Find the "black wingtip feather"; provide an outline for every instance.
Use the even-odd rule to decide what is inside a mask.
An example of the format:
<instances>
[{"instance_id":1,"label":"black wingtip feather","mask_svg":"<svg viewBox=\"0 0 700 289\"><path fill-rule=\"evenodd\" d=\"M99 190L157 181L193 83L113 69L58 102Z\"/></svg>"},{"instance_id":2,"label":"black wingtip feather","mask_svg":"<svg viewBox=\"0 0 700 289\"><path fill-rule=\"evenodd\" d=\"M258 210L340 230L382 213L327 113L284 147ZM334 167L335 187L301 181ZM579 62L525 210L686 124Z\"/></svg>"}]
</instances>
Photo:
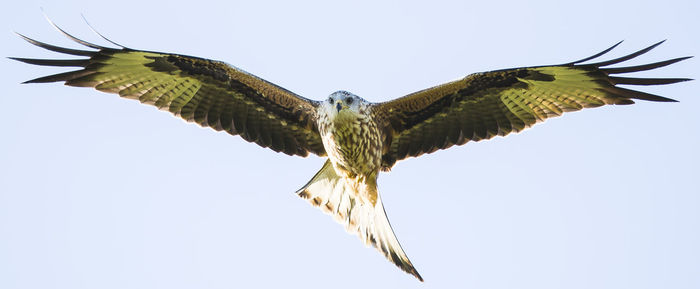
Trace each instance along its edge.
<instances>
[{"instance_id":1,"label":"black wingtip feather","mask_svg":"<svg viewBox=\"0 0 700 289\"><path fill-rule=\"evenodd\" d=\"M633 90L615 86L613 87L604 88L598 89L619 97L631 99L637 99L649 101L662 102L679 102L676 100L672 99L640 91Z\"/></svg>"},{"instance_id":2,"label":"black wingtip feather","mask_svg":"<svg viewBox=\"0 0 700 289\"><path fill-rule=\"evenodd\" d=\"M73 79L91 74L96 73L95 71L86 70L82 70L72 71L63 73L55 74L34 79L23 82L21 84L38 83L42 83L59 82L68 81Z\"/></svg>"},{"instance_id":3,"label":"black wingtip feather","mask_svg":"<svg viewBox=\"0 0 700 289\"><path fill-rule=\"evenodd\" d=\"M88 65L91 59L35 59L27 58L7 57L10 59L22 62L29 64L47 66L59 66L64 67L69 66L80 67L84 67Z\"/></svg>"},{"instance_id":4,"label":"black wingtip feather","mask_svg":"<svg viewBox=\"0 0 700 289\"><path fill-rule=\"evenodd\" d=\"M51 19L46 16L46 19L51 25L65 36L73 41L85 46L92 48L101 50L106 49L112 49L110 48L91 43L80 39L68 33L55 24Z\"/></svg>"},{"instance_id":5,"label":"black wingtip feather","mask_svg":"<svg viewBox=\"0 0 700 289\"><path fill-rule=\"evenodd\" d=\"M663 85L670 84L687 81L692 80L688 78L637 78L615 77L610 76L610 80L614 82L613 83L617 84L640 85Z\"/></svg>"},{"instance_id":6,"label":"black wingtip feather","mask_svg":"<svg viewBox=\"0 0 700 289\"><path fill-rule=\"evenodd\" d=\"M602 67L622 62L627 60L632 59L646 53L665 42L667 40L662 40L650 46L633 53L625 56L610 60L596 63L588 64L586 65L589 65L597 67Z\"/></svg>"},{"instance_id":7,"label":"black wingtip feather","mask_svg":"<svg viewBox=\"0 0 700 289\"><path fill-rule=\"evenodd\" d=\"M632 99L661 102L677 102L676 100L656 95L634 90L618 87L614 85L664 85L693 80L688 78L634 78L610 76L612 74L635 72L650 70L662 67L691 58L693 56L681 57L672 59L648 64L634 66L611 68L599 68L601 67L619 63L632 59L648 52L665 42L667 40L663 40L653 44L645 48L630 54L610 60L596 63L586 64L580 64L581 66L592 68L594 73L602 72L608 76L600 79L614 86L603 88L601 90L617 97L622 98L618 104L628 104L633 103ZM591 57L569 64L570 65L577 64L592 59L609 51L620 43L612 47ZM629 102L621 101L626 98Z\"/></svg>"},{"instance_id":8,"label":"black wingtip feather","mask_svg":"<svg viewBox=\"0 0 700 289\"><path fill-rule=\"evenodd\" d=\"M36 46L52 51L62 53L79 56L93 56L96 52L92 51L80 50L61 47L49 44L35 40L19 33L15 32L15 33L26 41Z\"/></svg>"},{"instance_id":9,"label":"black wingtip feather","mask_svg":"<svg viewBox=\"0 0 700 289\"><path fill-rule=\"evenodd\" d=\"M125 49L130 50L130 49L123 45L117 43L109 39L100 33L91 25L83 14L81 14L81 16L90 29L95 33L106 41L110 43L123 49Z\"/></svg>"},{"instance_id":10,"label":"black wingtip feather","mask_svg":"<svg viewBox=\"0 0 700 289\"><path fill-rule=\"evenodd\" d=\"M610 74L615 74L635 72L642 71L650 70L666 66L688 59L694 56L687 56L685 57L681 57L668 60L643 65L624 67L612 68L608 68L600 69L604 72Z\"/></svg>"},{"instance_id":11,"label":"black wingtip feather","mask_svg":"<svg viewBox=\"0 0 700 289\"><path fill-rule=\"evenodd\" d=\"M590 60L594 59L603 55L607 53L615 48L621 44L624 40L622 40L610 47L592 56L588 57L575 61L564 64L565 65L572 65L576 64Z\"/></svg>"}]
</instances>

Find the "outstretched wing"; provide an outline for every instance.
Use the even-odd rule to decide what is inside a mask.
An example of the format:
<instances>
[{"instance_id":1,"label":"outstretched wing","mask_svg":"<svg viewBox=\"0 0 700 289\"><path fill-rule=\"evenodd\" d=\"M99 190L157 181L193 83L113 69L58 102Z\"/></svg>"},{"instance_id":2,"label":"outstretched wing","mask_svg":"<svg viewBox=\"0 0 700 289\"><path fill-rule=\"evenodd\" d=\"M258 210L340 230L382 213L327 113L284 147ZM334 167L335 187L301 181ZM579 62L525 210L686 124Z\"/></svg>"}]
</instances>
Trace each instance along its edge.
<instances>
[{"instance_id":1,"label":"outstretched wing","mask_svg":"<svg viewBox=\"0 0 700 289\"><path fill-rule=\"evenodd\" d=\"M309 152L322 156L325 152L315 121L317 102L304 98L271 83L222 62L181 55L134 50L124 47L118 49L99 46L76 38L56 27L69 38L94 50L79 50L60 47L41 42L19 35L32 44L52 51L89 58L68 60L16 58L12 59L35 65L77 67L83 69L33 79L24 83L64 82L68 86L93 87L100 91L116 93L123 97L135 99L168 111L184 119L219 131L224 130L233 135L239 135L244 139L289 155L307 156Z\"/></svg>"},{"instance_id":2,"label":"outstretched wing","mask_svg":"<svg viewBox=\"0 0 700 289\"><path fill-rule=\"evenodd\" d=\"M398 160L427 153L472 141L489 139L497 135L503 136L513 132L518 132L550 117L558 116L565 112L611 104L632 104L634 99L666 102L675 100L639 91L618 87L617 84L636 85L652 85L669 84L689 80L684 78L629 78L612 75L649 70L669 65L690 57L683 57L639 66L602 68L631 59L647 52L662 43L663 41L631 54L612 60L589 64L580 64L609 52L619 44L588 58L562 65L531 67L502 70L473 74L462 79L417 92L394 100L375 105L373 113L383 122L387 136L387 150L383 156L383 168L388 169Z\"/></svg>"}]
</instances>

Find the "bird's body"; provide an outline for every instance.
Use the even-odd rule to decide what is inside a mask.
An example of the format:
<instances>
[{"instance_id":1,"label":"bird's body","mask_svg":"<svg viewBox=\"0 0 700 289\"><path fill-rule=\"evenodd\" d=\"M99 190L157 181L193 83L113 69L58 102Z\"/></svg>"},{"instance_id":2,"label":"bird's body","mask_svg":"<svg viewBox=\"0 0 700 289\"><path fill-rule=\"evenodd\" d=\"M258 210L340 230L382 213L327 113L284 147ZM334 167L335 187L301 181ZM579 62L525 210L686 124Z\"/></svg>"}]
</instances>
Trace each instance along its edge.
<instances>
[{"instance_id":1,"label":"bird's body","mask_svg":"<svg viewBox=\"0 0 700 289\"><path fill-rule=\"evenodd\" d=\"M321 105L318 110L318 127L326 152L336 171L343 174L347 178L376 176L381 166L382 146L381 135L377 124L370 111L370 103L348 92L340 91L331 95L328 100Z\"/></svg>"},{"instance_id":2,"label":"bird's body","mask_svg":"<svg viewBox=\"0 0 700 289\"><path fill-rule=\"evenodd\" d=\"M372 111L372 103L346 91L339 91L330 95L327 101L320 103L317 110L317 125L328 159L320 171L301 189L297 192L301 197L309 200L312 205L319 207L336 218L350 232L358 234L366 244L375 246L398 266L422 280L399 244L385 214L377 186L377 177L382 167L383 141L386 137L382 133Z\"/></svg>"},{"instance_id":3,"label":"bird's body","mask_svg":"<svg viewBox=\"0 0 700 289\"><path fill-rule=\"evenodd\" d=\"M247 141L290 155L306 156L310 153L329 158L321 169L297 194L331 215L350 232L356 234L367 244L374 246L398 267L422 280L398 242L386 216L377 186L379 171L388 171L400 160L451 147L520 131L546 119L571 111L611 104L632 104L634 99L667 102L672 99L616 86L620 84L639 85L669 84L687 80L682 78L628 78L615 75L659 68L689 58L683 57L642 65L623 67L607 67L644 54L661 43L616 59L588 64L583 64L613 49L616 45L591 57L565 64L507 69L468 75L462 79L417 92L384 103L373 103L347 92L339 91L332 94L324 101L310 100L222 62L182 55L98 46L76 38L58 29L71 39L94 50L81 50L59 47L20 36L34 45L60 53L85 57L80 59L46 59L12 58L26 63L50 66L77 66L78 70L38 78L27 82L64 82L68 85L94 88L156 106L186 120L221 131L240 136Z\"/></svg>"}]
</instances>

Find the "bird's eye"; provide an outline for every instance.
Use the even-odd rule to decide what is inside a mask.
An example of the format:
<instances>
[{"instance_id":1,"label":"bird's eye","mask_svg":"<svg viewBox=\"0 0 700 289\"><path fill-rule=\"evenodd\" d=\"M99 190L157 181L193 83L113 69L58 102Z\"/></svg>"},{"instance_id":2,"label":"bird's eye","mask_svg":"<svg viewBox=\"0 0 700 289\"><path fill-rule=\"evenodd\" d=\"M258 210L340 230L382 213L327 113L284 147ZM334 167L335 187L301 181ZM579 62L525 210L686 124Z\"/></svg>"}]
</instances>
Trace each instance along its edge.
<instances>
[{"instance_id":1,"label":"bird's eye","mask_svg":"<svg viewBox=\"0 0 700 289\"><path fill-rule=\"evenodd\" d=\"M327 101L332 104L333 102L333 100L330 96Z\"/></svg>"},{"instance_id":2,"label":"bird's eye","mask_svg":"<svg viewBox=\"0 0 700 289\"><path fill-rule=\"evenodd\" d=\"M353 100L353 98L346 98L346 100L345 100L348 105L352 104Z\"/></svg>"}]
</instances>

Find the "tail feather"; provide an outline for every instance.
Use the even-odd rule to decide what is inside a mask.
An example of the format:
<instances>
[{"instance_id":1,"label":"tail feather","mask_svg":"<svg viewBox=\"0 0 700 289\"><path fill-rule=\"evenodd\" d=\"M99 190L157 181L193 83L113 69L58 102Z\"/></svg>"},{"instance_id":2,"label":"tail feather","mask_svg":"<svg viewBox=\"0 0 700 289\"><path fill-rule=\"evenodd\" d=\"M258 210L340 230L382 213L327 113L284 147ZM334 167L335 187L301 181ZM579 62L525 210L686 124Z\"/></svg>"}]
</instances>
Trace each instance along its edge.
<instances>
[{"instance_id":1,"label":"tail feather","mask_svg":"<svg viewBox=\"0 0 700 289\"><path fill-rule=\"evenodd\" d=\"M381 199L376 191L376 182L372 181L371 184L348 184L344 178L337 175L329 159L317 174L302 188L296 192L301 197L307 200L313 205L320 208L326 213L333 216L335 220L344 225L348 232L359 236L366 245L371 245L381 252L387 259L406 272L423 281L421 276L414 267L400 245L392 229L382 204ZM362 192L358 192L361 188L366 188L376 193L376 202L362 196Z\"/></svg>"}]
</instances>

